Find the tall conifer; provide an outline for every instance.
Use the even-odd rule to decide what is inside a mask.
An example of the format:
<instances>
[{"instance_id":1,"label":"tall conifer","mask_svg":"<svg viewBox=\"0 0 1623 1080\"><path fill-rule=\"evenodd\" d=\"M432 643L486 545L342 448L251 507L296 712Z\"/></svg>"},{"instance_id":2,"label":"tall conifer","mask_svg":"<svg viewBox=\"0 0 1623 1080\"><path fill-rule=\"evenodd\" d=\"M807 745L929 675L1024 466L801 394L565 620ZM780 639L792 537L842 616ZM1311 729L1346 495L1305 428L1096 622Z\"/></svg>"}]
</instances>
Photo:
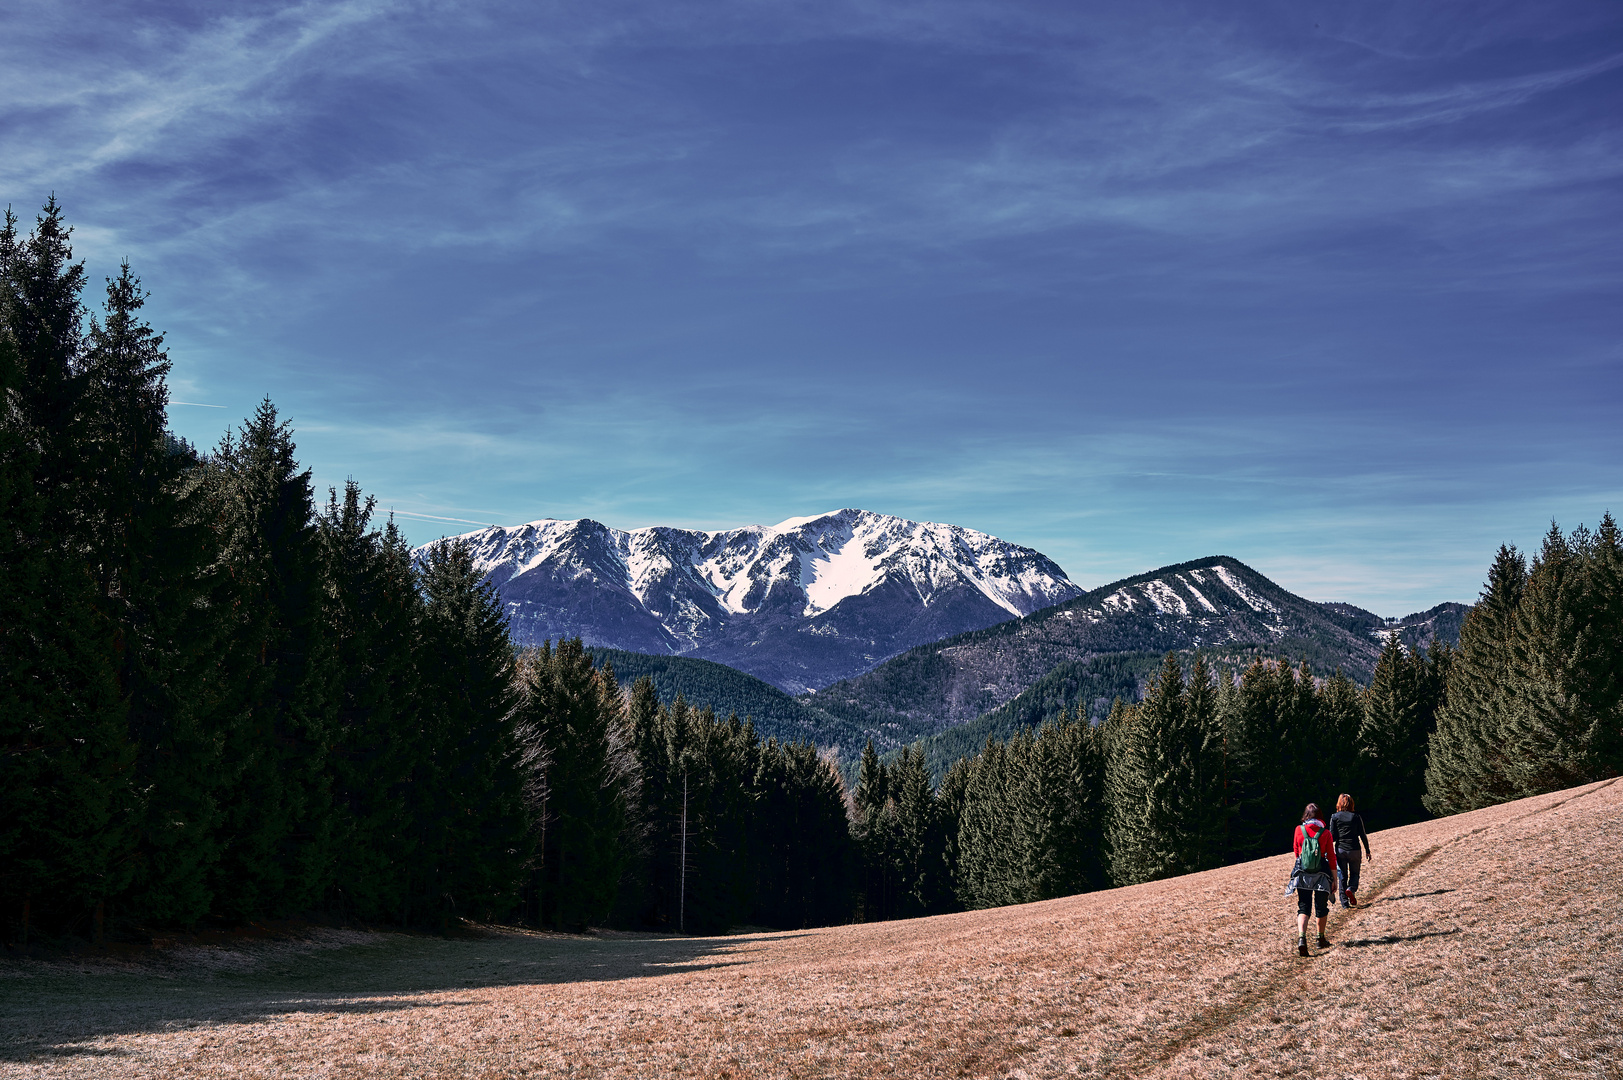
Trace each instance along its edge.
<instances>
[{"instance_id":1,"label":"tall conifer","mask_svg":"<svg viewBox=\"0 0 1623 1080\"><path fill-rule=\"evenodd\" d=\"M1434 814L1454 814L1512 799L1514 791L1506 767L1503 728L1509 709L1511 650L1516 628L1516 614L1527 579L1525 558L1514 547L1501 546L1491 565L1482 595L1465 617L1435 729L1428 742L1425 805Z\"/></svg>"}]
</instances>

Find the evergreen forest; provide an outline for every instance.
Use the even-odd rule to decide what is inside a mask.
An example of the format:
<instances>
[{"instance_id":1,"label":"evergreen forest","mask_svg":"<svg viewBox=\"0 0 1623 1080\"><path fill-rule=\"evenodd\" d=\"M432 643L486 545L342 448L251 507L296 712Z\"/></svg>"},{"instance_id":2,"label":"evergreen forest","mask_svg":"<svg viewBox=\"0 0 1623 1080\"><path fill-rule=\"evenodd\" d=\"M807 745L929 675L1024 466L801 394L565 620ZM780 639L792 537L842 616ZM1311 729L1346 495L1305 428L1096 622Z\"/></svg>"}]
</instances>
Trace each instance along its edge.
<instances>
[{"instance_id":1,"label":"evergreen forest","mask_svg":"<svg viewBox=\"0 0 1623 1080\"><path fill-rule=\"evenodd\" d=\"M612 653L565 641L515 650L502 606L462 545L435 545L418 557L355 481L320 496L297 458L292 428L268 399L214 447L200 451L169 431L165 339L142 318L147 293L126 263L90 309L88 276L54 197L25 233L9 210L0 229L0 932L12 944L137 936L151 928L284 917L444 930L469 919L572 930L608 926L709 934L743 926L791 928L1013 904L1187 873L1284 851L1304 804L1352 792L1371 829L1387 828L1623 773L1623 542L1609 513L1594 531L1551 528L1535 557L1502 547L1455 647L1387 639L1368 686L1283 656L1231 667L1201 652L1110 655L1066 667L1019 705L974 728L973 752L912 745L885 761L870 743L848 774L808 738L763 738L730 697L691 701L648 663L623 685ZM788 714L766 718L779 735L805 724ZM1080 702L1037 726L1055 700Z\"/></svg>"}]
</instances>

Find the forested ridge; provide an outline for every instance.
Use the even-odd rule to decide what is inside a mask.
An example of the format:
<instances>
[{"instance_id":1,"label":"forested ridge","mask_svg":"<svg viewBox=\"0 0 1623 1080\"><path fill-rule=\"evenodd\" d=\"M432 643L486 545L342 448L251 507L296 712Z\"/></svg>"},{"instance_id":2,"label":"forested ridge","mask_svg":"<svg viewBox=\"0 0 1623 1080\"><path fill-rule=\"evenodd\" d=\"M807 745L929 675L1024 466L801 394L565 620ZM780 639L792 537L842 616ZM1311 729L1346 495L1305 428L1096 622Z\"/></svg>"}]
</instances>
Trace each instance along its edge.
<instances>
[{"instance_id":1,"label":"forested ridge","mask_svg":"<svg viewBox=\"0 0 1623 1080\"><path fill-rule=\"evenodd\" d=\"M1551 529L1535 558L1502 548L1455 647L1388 636L1363 688L1341 671L1197 648L1061 660L973 734L984 742L933 778L931 749L909 744L888 763L870 741L848 791L837 760L805 740L765 738L734 710L758 691L700 671L696 701L649 669L622 686L610 654L596 656L577 639L516 651L502 605L462 544L439 545L420 560L356 482L319 499L297 458L292 429L268 399L215 447L201 452L168 432L165 342L141 317L146 295L129 265L118 268L94 314L84 307L87 278L54 198L25 235L8 211L0 236L0 930L11 945L141 934L151 928L285 916L442 929L468 918L572 929L608 925L706 933L744 924L795 927L1014 903L1177 874L1282 850L1305 802L1351 791L1374 829L1617 775L1623 765L1623 545L1609 513L1594 531ZM922 652L910 671L946 661ZM1363 616L1337 612L1351 635Z\"/></svg>"}]
</instances>

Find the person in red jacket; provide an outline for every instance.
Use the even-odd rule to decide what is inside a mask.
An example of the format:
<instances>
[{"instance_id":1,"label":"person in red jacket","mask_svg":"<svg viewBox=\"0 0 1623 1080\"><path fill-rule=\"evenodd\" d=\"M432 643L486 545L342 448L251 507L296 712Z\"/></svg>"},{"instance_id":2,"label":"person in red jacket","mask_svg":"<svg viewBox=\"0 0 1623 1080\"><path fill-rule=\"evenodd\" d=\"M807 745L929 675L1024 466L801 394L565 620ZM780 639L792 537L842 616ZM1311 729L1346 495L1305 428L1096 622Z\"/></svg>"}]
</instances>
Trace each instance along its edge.
<instances>
[{"instance_id":1,"label":"person in red jacket","mask_svg":"<svg viewBox=\"0 0 1623 1080\"><path fill-rule=\"evenodd\" d=\"M1306 934L1309 915L1316 914L1318 922L1318 948L1328 948L1330 943L1326 936L1329 900L1336 887L1337 873L1334 844L1325 824L1319 817L1319 809L1315 803L1310 803L1304 809L1303 820L1294 833L1294 852L1297 857L1286 892L1295 891L1298 899L1298 954L1305 957L1310 955ZM1309 859L1303 859L1304 847L1309 848Z\"/></svg>"}]
</instances>

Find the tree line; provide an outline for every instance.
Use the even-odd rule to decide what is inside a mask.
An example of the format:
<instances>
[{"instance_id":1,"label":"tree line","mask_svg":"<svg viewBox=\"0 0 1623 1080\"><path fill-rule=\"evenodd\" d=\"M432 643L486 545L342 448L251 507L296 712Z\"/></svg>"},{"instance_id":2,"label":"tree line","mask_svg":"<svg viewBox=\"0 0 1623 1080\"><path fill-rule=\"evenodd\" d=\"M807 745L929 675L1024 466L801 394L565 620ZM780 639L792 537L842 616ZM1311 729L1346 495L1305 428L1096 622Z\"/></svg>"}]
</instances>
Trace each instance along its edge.
<instances>
[{"instance_id":1,"label":"tree line","mask_svg":"<svg viewBox=\"0 0 1623 1080\"><path fill-rule=\"evenodd\" d=\"M1101 721L1091 697L1055 721L987 742L934 783L923 749L910 746L888 764L868 745L852 791L812 744L761 740L750 721L660 697L647 677L627 689L578 640L515 651L501 603L460 543L435 544L419 556L353 480L321 502L271 401L205 452L169 433L164 340L140 315L147 295L126 263L92 314L82 302L87 279L54 198L25 236L7 210L0 236L0 920L12 941L39 932L97 937L114 928L317 913L360 922L443 927L458 919L512 919L564 929L607 924L705 933L743 924L797 927L1017 903L1196 871L1284 850L1303 802L1351 791L1375 829L1617 775L1623 768L1623 548L1609 513L1595 532L1551 530L1534 561L1503 547L1455 648L1386 642L1369 687L1272 659L1220 670L1205 655L1167 655L1139 701L1119 696Z\"/></svg>"},{"instance_id":2,"label":"tree line","mask_svg":"<svg viewBox=\"0 0 1623 1080\"><path fill-rule=\"evenodd\" d=\"M100 310L85 310L86 275L54 197L25 236L9 210L0 229L0 775L0 914L10 939L27 943L29 932L103 937L107 928L302 914L420 926L512 916L563 928L612 921L707 930L753 919L784 926L842 920L850 910L851 849L839 776L809 744L761 743L750 725L685 706L661 707L646 679L624 695L609 668L595 668L579 641L516 653L501 604L461 544L435 545L419 558L354 481L319 502L286 423L269 400L207 453L169 433L164 340L140 316L147 296L128 264L108 282Z\"/></svg>"},{"instance_id":3,"label":"tree line","mask_svg":"<svg viewBox=\"0 0 1623 1080\"><path fill-rule=\"evenodd\" d=\"M1215 669L1204 656L1167 655L1138 703L1117 698L1103 722L1089 722L1087 701L1036 729L1020 731L954 763L931 798L922 755L908 750L888 766L866 751L856 792L856 829L865 867L864 894L881 917L1021 903L1184 874L1275 853L1285 848L1306 801L1332 806L1339 791L1357 791L1375 827L1399 825L1427 816L1420 802L1426 742L1454 654L1446 645L1412 653L1389 640L1367 691L1339 672L1316 679L1307 666L1258 659L1240 673Z\"/></svg>"},{"instance_id":4,"label":"tree line","mask_svg":"<svg viewBox=\"0 0 1623 1080\"><path fill-rule=\"evenodd\" d=\"M885 918L1025 902L1179 875L1286 851L1303 805L1312 800L1328 813L1340 792L1352 793L1372 830L1392 827L1620 775L1623 760L1623 541L1609 512L1595 531L1551 529L1531 567L1513 547L1500 549L1481 599L1465 620L1458 649L1439 643L1413 650L1389 633L1367 689L1337 671L1319 678L1306 665L1258 659L1239 672L1169 653L1137 703L1118 698L1102 723L1089 722L1087 701L1036 729L1021 731L956 761L932 793L923 753L910 747L887 765L869 746L863 757L854 799L854 830L862 860L864 915Z\"/></svg>"}]
</instances>

